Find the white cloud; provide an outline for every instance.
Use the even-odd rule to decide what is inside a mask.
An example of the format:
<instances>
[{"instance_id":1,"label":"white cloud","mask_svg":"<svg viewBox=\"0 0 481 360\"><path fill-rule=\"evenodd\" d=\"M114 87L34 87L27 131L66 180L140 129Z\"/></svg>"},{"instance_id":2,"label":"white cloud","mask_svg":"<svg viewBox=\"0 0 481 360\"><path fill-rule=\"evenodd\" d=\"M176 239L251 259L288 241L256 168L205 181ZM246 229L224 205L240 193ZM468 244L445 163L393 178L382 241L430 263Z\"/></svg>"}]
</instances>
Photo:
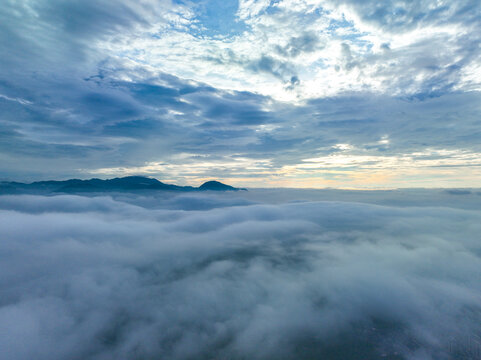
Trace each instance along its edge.
<instances>
[{"instance_id":1,"label":"white cloud","mask_svg":"<svg viewBox=\"0 0 481 360\"><path fill-rule=\"evenodd\" d=\"M18 102L20 104L24 105L28 105L32 104L32 102L21 98L14 98L6 96L7 95L0 94L0 98L3 99L10 101Z\"/></svg>"},{"instance_id":2,"label":"white cloud","mask_svg":"<svg viewBox=\"0 0 481 360\"><path fill-rule=\"evenodd\" d=\"M164 357L174 359L223 358L282 359L325 358L327 354L336 359L358 359L359 352L352 354L345 349L359 349L367 360L397 354L407 359L452 357L458 351L474 354L480 329L481 285L476 273L481 265L479 257L479 236L481 215L475 193L456 195L419 192L407 196L415 207L399 208L392 205L407 198L405 193L332 193L333 197L351 197L363 201L391 201L390 206L335 202L286 203L277 205L240 203L238 197L251 194L199 195L199 201L208 205L203 211L189 209L196 195L148 197L117 194L115 198L9 196L0 198L0 225L4 239L0 244L0 329L2 354L9 359L114 359ZM279 203L290 191L252 193ZM472 210L452 209L450 203L468 207L470 203L478 205ZM307 196L331 196L329 192L311 192ZM443 207L422 207L434 201Z\"/></svg>"},{"instance_id":3,"label":"white cloud","mask_svg":"<svg viewBox=\"0 0 481 360\"><path fill-rule=\"evenodd\" d=\"M475 65L481 54L474 44L477 40L475 32L480 23L463 22L457 13L461 8L452 3L433 6L431 1L417 7L403 3L398 9L394 4L370 3L364 6L350 2L341 3L282 0L271 4L267 1L241 1L237 13L238 21L244 21L247 27L243 32L225 37L194 36L188 29L164 28L157 34L150 31L143 34L124 34L116 37L116 43L108 40L101 46L124 59L129 59L181 77L205 82L217 88L254 91L280 100L297 101L322 96L330 96L349 91L370 91L398 95L443 91L454 86L459 89L470 89L479 87L479 76L466 77L466 69ZM316 47L292 49L290 42L302 39L305 34L311 34L318 42ZM436 14L438 8L445 12L446 21L441 21ZM342 59L343 50L348 47L350 60ZM372 18L377 14L385 14L391 20ZM395 16L396 10L399 14L406 12L404 22ZM269 59L270 63L257 66L264 59ZM290 83L292 77L296 79L296 85ZM297 55L285 57L289 53Z\"/></svg>"},{"instance_id":4,"label":"white cloud","mask_svg":"<svg viewBox=\"0 0 481 360\"><path fill-rule=\"evenodd\" d=\"M267 8L268 8L271 2L270 0L239 0L239 4L237 14L240 19L248 19L256 16Z\"/></svg>"}]
</instances>

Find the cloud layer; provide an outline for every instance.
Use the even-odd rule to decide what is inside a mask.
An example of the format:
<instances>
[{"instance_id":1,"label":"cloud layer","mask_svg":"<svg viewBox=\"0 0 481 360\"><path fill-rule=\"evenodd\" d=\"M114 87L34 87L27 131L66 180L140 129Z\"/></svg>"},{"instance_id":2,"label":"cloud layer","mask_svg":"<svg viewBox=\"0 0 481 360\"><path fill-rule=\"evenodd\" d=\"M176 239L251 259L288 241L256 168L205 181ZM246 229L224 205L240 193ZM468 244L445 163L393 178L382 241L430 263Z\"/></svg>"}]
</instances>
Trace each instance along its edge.
<instances>
[{"instance_id":1,"label":"cloud layer","mask_svg":"<svg viewBox=\"0 0 481 360\"><path fill-rule=\"evenodd\" d=\"M466 191L462 193L414 194L408 207L393 206L397 201L387 200L384 206L362 203L328 201L288 203L280 201L282 194L265 193L266 203L239 198L248 194L208 195L149 198L118 194L114 197L42 196L1 196L0 225L2 232L0 271L0 346L2 359L200 359L204 358L255 359L376 359L382 357L397 359L430 359L467 358L479 352L481 296L479 231L481 222L480 210L471 206L479 195ZM380 202L385 195L359 196L356 201ZM437 206L425 206L424 198L430 198ZM458 209L448 207L450 198L455 199Z\"/></svg>"}]
</instances>

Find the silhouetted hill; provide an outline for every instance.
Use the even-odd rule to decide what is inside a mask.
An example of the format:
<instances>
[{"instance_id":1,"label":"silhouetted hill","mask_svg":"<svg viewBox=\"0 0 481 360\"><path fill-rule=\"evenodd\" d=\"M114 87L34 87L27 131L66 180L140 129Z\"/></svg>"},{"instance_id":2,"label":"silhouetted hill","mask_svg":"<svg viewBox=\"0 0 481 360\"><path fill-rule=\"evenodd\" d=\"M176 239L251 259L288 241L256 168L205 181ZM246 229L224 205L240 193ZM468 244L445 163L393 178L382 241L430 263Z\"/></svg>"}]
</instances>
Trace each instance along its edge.
<instances>
[{"instance_id":1,"label":"silhouetted hill","mask_svg":"<svg viewBox=\"0 0 481 360\"><path fill-rule=\"evenodd\" d=\"M229 185L227 185L217 181L208 181L201 185L198 189L200 190L223 191L233 191L244 190L246 189L235 188Z\"/></svg>"},{"instance_id":2,"label":"silhouetted hill","mask_svg":"<svg viewBox=\"0 0 481 360\"><path fill-rule=\"evenodd\" d=\"M42 181L34 182L29 184L16 182L0 182L0 193L6 194L19 193L71 193L94 192L103 192L116 191L120 192L139 191L144 191L148 190L155 191L161 190L166 191L180 191L184 192L195 191L233 191L244 190L227 185L217 181L209 181L203 184L199 188L188 186L180 186L172 184L166 184L156 179L140 176L130 176L118 178L108 179L104 180L96 178L87 180L73 179L62 181Z\"/></svg>"}]
</instances>

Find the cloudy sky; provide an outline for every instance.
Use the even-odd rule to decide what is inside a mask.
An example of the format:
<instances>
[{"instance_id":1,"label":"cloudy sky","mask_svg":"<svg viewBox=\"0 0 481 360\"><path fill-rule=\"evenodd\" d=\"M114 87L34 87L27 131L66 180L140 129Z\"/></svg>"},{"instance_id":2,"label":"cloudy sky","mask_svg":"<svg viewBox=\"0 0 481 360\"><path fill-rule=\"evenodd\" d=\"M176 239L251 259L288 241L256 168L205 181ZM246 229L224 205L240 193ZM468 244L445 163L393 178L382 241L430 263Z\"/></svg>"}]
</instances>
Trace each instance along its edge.
<instances>
[{"instance_id":1,"label":"cloudy sky","mask_svg":"<svg viewBox=\"0 0 481 360\"><path fill-rule=\"evenodd\" d=\"M68 0L4 0L0 12L0 180L23 180L106 177L142 174L172 182L195 185L213 177L237 185L256 187L339 187L343 188L414 187L477 187L481 172L481 3L477 0L362 1L350 0L242 0L238 1Z\"/></svg>"}]
</instances>

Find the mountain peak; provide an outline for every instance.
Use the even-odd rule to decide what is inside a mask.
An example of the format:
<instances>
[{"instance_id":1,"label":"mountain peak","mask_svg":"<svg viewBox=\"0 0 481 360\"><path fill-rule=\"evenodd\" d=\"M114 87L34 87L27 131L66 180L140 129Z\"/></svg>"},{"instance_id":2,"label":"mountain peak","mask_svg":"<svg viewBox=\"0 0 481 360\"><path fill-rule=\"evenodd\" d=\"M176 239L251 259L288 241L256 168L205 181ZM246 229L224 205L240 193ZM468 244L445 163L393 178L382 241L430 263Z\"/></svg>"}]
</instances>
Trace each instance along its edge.
<instances>
[{"instance_id":1,"label":"mountain peak","mask_svg":"<svg viewBox=\"0 0 481 360\"><path fill-rule=\"evenodd\" d=\"M222 191L229 191L246 190L233 187L229 185L224 184L218 181L208 181L202 184L198 189L201 190Z\"/></svg>"}]
</instances>

